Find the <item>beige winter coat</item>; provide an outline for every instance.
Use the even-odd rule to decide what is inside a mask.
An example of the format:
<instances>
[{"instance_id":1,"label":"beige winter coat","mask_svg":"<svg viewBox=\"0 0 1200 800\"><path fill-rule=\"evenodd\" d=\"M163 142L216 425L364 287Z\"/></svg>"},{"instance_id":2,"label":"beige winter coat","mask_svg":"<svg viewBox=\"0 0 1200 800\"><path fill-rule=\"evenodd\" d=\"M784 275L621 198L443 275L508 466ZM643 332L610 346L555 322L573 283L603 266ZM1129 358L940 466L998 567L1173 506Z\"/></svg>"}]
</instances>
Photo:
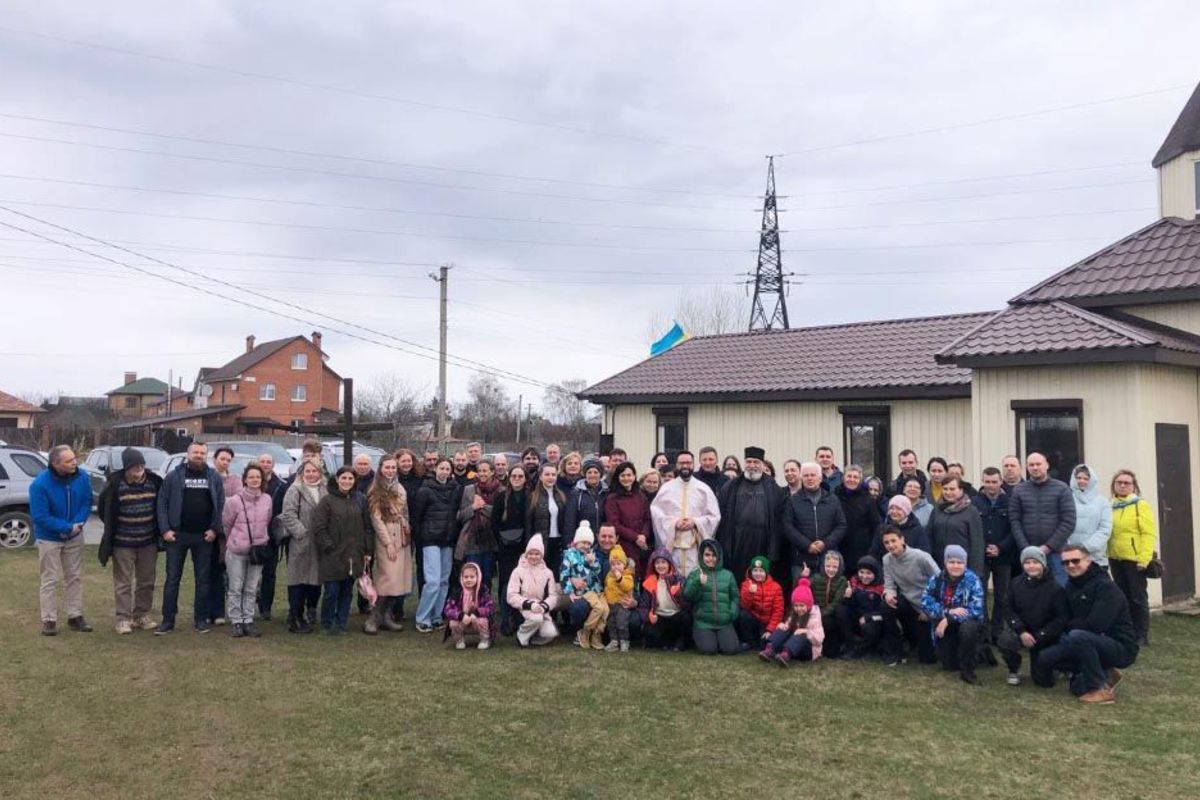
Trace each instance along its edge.
<instances>
[{"instance_id":1,"label":"beige winter coat","mask_svg":"<svg viewBox=\"0 0 1200 800\"><path fill-rule=\"evenodd\" d=\"M380 596L391 597L406 595L413 591L413 554L411 546L411 530L405 489L397 482L392 488L398 497L399 514L395 520L386 523L374 503L369 503L371 520L375 534L375 555L373 561L374 583ZM388 544L395 544L397 556L395 562L388 558Z\"/></svg>"}]
</instances>

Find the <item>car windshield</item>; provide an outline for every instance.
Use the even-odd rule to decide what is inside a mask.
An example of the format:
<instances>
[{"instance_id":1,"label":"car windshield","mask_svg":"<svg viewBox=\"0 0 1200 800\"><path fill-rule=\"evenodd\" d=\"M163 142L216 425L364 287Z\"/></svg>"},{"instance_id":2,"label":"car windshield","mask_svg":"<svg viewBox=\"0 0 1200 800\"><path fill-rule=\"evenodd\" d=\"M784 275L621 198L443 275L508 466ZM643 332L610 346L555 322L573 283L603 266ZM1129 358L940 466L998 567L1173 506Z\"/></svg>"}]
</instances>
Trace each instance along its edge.
<instances>
[{"instance_id":1,"label":"car windshield","mask_svg":"<svg viewBox=\"0 0 1200 800\"><path fill-rule=\"evenodd\" d=\"M236 456L244 455L256 458L265 453L271 455L277 465L287 466L293 464L295 460L282 445L268 442L240 441L209 444L209 450L210 454L220 447L228 447L233 450Z\"/></svg>"}]
</instances>

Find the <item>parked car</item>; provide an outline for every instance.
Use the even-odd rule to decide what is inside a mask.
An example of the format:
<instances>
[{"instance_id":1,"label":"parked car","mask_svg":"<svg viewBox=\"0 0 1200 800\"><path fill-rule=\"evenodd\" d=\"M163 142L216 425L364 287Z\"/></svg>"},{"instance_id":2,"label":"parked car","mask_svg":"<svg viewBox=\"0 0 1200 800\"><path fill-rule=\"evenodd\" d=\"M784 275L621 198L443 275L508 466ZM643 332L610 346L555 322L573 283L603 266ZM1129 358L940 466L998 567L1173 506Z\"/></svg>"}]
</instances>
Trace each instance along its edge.
<instances>
[{"instance_id":1,"label":"parked car","mask_svg":"<svg viewBox=\"0 0 1200 800\"><path fill-rule=\"evenodd\" d=\"M36 451L15 446L0 446L0 548L16 548L32 544L34 540L29 504L29 489L35 477L48 466L48 462Z\"/></svg>"},{"instance_id":2,"label":"parked car","mask_svg":"<svg viewBox=\"0 0 1200 800\"><path fill-rule=\"evenodd\" d=\"M235 456L248 455L256 459L265 452L273 456L275 462L274 473L285 480L290 476L294 468L295 461L287 449L279 444L269 442L247 441L216 441L208 443L208 451L211 456L219 447L228 447L234 451Z\"/></svg>"},{"instance_id":3,"label":"parked car","mask_svg":"<svg viewBox=\"0 0 1200 800\"><path fill-rule=\"evenodd\" d=\"M106 484L110 473L124 468L122 457L125 446L104 446L95 448L88 453L82 465L89 474L93 498L93 506L95 506ZM163 450L152 447L134 447L145 457L147 469L161 476L165 475L163 465L169 455Z\"/></svg>"}]
</instances>

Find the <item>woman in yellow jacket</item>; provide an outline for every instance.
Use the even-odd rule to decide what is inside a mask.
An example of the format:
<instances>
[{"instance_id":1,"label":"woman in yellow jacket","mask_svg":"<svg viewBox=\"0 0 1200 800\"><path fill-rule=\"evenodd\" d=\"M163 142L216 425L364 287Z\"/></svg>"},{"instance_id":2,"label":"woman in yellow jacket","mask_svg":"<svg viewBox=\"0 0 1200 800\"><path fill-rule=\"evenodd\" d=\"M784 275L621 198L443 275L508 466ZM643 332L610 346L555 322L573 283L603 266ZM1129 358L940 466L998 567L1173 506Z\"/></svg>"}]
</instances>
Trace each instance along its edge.
<instances>
[{"instance_id":1,"label":"woman in yellow jacket","mask_svg":"<svg viewBox=\"0 0 1200 800\"><path fill-rule=\"evenodd\" d=\"M1154 514L1149 504L1140 497L1140 489L1134 472L1121 469L1114 475L1111 486L1113 513L1112 531L1108 546L1108 555L1113 579L1128 601L1133 623L1140 647L1148 646L1149 611L1146 569L1157 546L1157 532Z\"/></svg>"}]
</instances>

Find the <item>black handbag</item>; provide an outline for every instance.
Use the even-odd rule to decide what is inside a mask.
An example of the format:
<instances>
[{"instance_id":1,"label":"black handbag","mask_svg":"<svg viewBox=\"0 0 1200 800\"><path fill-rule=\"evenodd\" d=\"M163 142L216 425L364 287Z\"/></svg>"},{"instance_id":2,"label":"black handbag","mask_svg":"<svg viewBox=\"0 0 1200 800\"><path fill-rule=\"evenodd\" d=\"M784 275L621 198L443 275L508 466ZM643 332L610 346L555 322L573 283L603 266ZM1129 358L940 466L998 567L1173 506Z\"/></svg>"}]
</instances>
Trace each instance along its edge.
<instances>
[{"instance_id":1,"label":"black handbag","mask_svg":"<svg viewBox=\"0 0 1200 800\"><path fill-rule=\"evenodd\" d=\"M268 544L261 544L257 545L253 543L253 533L244 499L238 498L242 499L243 513L246 519L249 536L251 542L248 557L249 563L254 566L262 566L268 563L271 559L270 546L269 542L270 538L268 533Z\"/></svg>"},{"instance_id":2,"label":"black handbag","mask_svg":"<svg viewBox=\"0 0 1200 800\"><path fill-rule=\"evenodd\" d=\"M498 534L501 545L507 548L514 549L522 546L525 534L524 528L509 528L499 530Z\"/></svg>"},{"instance_id":3,"label":"black handbag","mask_svg":"<svg viewBox=\"0 0 1200 800\"><path fill-rule=\"evenodd\" d=\"M1145 570L1145 578L1157 580L1162 579L1165 573L1165 566L1157 551L1154 551L1152 557Z\"/></svg>"}]
</instances>

